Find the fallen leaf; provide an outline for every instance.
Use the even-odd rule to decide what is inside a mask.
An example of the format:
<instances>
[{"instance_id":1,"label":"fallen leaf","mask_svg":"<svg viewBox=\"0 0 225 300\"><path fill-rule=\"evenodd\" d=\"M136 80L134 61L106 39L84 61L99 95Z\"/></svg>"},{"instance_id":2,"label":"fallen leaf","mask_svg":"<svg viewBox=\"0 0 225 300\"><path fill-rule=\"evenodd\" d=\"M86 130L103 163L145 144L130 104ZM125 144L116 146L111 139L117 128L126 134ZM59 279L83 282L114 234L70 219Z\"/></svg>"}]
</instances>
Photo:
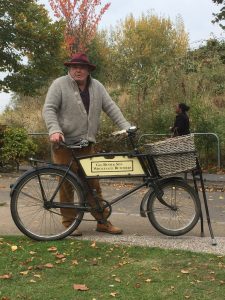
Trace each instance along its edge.
<instances>
[{"instance_id":1,"label":"fallen leaf","mask_svg":"<svg viewBox=\"0 0 225 300\"><path fill-rule=\"evenodd\" d=\"M47 249L49 252L53 252L57 251L57 248L53 246Z\"/></svg>"},{"instance_id":2,"label":"fallen leaf","mask_svg":"<svg viewBox=\"0 0 225 300\"><path fill-rule=\"evenodd\" d=\"M74 284L73 287L75 290L86 291L90 289L84 284Z\"/></svg>"},{"instance_id":3,"label":"fallen leaf","mask_svg":"<svg viewBox=\"0 0 225 300\"><path fill-rule=\"evenodd\" d=\"M201 283L203 281L198 280L194 280L197 282L195 283Z\"/></svg>"},{"instance_id":4,"label":"fallen leaf","mask_svg":"<svg viewBox=\"0 0 225 300\"><path fill-rule=\"evenodd\" d=\"M32 279L29 281L32 283L36 283L36 281Z\"/></svg>"},{"instance_id":5,"label":"fallen leaf","mask_svg":"<svg viewBox=\"0 0 225 300\"><path fill-rule=\"evenodd\" d=\"M149 279L146 279L145 282L151 282L153 280Z\"/></svg>"},{"instance_id":6,"label":"fallen leaf","mask_svg":"<svg viewBox=\"0 0 225 300\"><path fill-rule=\"evenodd\" d=\"M33 251L28 252L32 255L36 254L38 252Z\"/></svg>"},{"instance_id":7,"label":"fallen leaf","mask_svg":"<svg viewBox=\"0 0 225 300\"><path fill-rule=\"evenodd\" d=\"M12 274L3 274L5 275L0 275L0 279L8 279L12 278Z\"/></svg>"},{"instance_id":8,"label":"fallen leaf","mask_svg":"<svg viewBox=\"0 0 225 300\"><path fill-rule=\"evenodd\" d=\"M97 248L96 243L96 241L94 241L91 245L92 248Z\"/></svg>"},{"instance_id":9,"label":"fallen leaf","mask_svg":"<svg viewBox=\"0 0 225 300\"><path fill-rule=\"evenodd\" d=\"M27 275L29 271L28 270L26 271L22 271L18 274L23 275Z\"/></svg>"},{"instance_id":10,"label":"fallen leaf","mask_svg":"<svg viewBox=\"0 0 225 300\"><path fill-rule=\"evenodd\" d=\"M72 260L72 265L78 265L78 261L76 260Z\"/></svg>"},{"instance_id":11,"label":"fallen leaf","mask_svg":"<svg viewBox=\"0 0 225 300\"><path fill-rule=\"evenodd\" d=\"M65 255L61 254L56 254L56 256L55 254L56 258L61 259L65 258Z\"/></svg>"},{"instance_id":12,"label":"fallen leaf","mask_svg":"<svg viewBox=\"0 0 225 300\"><path fill-rule=\"evenodd\" d=\"M117 282L121 282L120 278L116 277L115 280Z\"/></svg>"},{"instance_id":13,"label":"fallen leaf","mask_svg":"<svg viewBox=\"0 0 225 300\"><path fill-rule=\"evenodd\" d=\"M17 250L19 248L15 245L14 245L10 247L12 248L11 249L13 252Z\"/></svg>"},{"instance_id":14,"label":"fallen leaf","mask_svg":"<svg viewBox=\"0 0 225 300\"><path fill-rule=\"evenodd\" d=\"M39 278L41 278L41 275L39 274L34 274L34 277Z\"/></svg>"},{"instance_id":15,"label":"fallen leaf","mask_svg":"<svg viewBox=\"0 0 225 300\"><path fill-rule=\"evenodd\" d=\"M44 265L44 267L49 268L53 268L55 266L53 264L49 263L48 263Z\"/></svg>"},{"instance_id":16,"label":"fallen leaf","mask_svg":"<svg viewBox=\"0 0 225 300\"><path fill-rule=\"evenodd\" d=\"M187 270L182 269L181 272L183 274L188 274L191 273Z\"/></svg>"},{"instance_id":17,"label":"fallen leaf","mask_svg":"<svg viewBox=\"0 0 225 300\"><path fill-rule=\"evenodd\" d=\"M112 292L111 291L110 296L115 297L117 297L115 296L119 293L116 292Z\"/></svg>"}]
</instances>

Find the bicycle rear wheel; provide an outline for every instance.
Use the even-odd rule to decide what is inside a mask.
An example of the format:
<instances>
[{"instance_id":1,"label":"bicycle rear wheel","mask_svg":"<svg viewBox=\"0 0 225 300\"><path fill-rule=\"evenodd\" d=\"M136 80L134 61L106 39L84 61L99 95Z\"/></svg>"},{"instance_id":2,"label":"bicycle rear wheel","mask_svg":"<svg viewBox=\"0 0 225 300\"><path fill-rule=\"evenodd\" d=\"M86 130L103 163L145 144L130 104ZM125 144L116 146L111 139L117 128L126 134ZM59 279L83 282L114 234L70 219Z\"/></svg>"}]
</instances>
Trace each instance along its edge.
<instances>
[{"instance_id":1,"label":"bicycle rear wheel","mask_svg":"<svg viewBox=\"0 0 225 300\"><path fill-rule=\"evenodd\" d=\"M154 228L158 230L161 233L170 236L177 236L185 234L191 230L195 226L199 219L201 209L200 202L199 198L194 189L190 186L184 181L171 179L172 180L160 184L160 188L164 193L162 198L166 202L167 206L159 201L154 191L150 194L147 205L147 214L150 221Z\"/></svg>"},{"instance_id":2,"label":"bicycle rear wheel","mask_svg":"<svg viewBox=\"0 0 225 300\"><path fill-rule=\"evenodd\" d=\"M50 206L46 206L46 202L44 202L44 198L48 201L50 200L56 191L60 181L65 175L65 171L56 167L43 167L29 172L18 181L11 195L11 212L13 220L22 233L33 239L41 241L54 240L62 239L74 231L78 226L83 218L84 212L79 210L74 211L75 217L73 222L69 227L65 227L62 223L62 214L63 212L61 208L54 208ZM84 206L84 194L79 182L74 179L70 174L67 174L63 182L72 191L74 196L72 201L75 205ZM58 190L54 198L53 203L60 203L59 190ZM70 210L74 208L66 208Z\"/></svg>"}]
</instances>

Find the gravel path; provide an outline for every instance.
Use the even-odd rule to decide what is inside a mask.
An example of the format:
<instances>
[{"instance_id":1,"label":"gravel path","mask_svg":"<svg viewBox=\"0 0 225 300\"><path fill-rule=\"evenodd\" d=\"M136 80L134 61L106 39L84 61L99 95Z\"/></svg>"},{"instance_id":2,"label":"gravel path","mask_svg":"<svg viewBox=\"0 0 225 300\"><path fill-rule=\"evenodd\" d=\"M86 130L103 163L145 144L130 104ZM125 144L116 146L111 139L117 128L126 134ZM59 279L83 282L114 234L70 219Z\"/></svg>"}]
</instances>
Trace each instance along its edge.
<instances>
[{"instance_id":1,"label":"gravel path","mask_svg":"<svg viewBox=\"0 0 225 300\"><path fill-rule=\"evenodd\" d=\"M91 234L80 237L75 239L83 240L89 240L99 242L105 242L115 244L134 245L146 247L157 247L167 249L175 249L186 250L196 252L206 253L210 253L218 255L225 255L225 238L221 237L216 238L217 246L212 245L212 239L208 237L195 237L191 236L179 237L173 238L175 237L155 237L132 235L110 235L95 233ZM72 236L71 239L74 239Z\"/></svg>"}]
</instances>

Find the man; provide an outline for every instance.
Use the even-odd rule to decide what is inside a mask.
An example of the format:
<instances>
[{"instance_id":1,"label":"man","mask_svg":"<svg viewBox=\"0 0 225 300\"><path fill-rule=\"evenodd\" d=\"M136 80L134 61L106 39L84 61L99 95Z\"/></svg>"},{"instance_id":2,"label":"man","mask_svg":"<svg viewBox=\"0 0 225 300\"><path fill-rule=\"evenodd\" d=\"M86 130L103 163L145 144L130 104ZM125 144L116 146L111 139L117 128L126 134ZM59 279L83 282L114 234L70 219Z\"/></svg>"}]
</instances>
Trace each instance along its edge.
<instances>
[{"instance_id":1,"label":"man","mask_svg":"<svg viewBox=\"0 0 225 300\"><path fill-rule=\"evenodd\" d=\"M71 150L61 147L55 146L61 141L71 144L83 139L87 139L91 145L80 150L76 150L78 155L83 155L93 153L93 144L95 140L99 125L101 111L103 111L122 129L128 129L130 125L123 116L119 108L111 98L101 83L90 76L90 72L95 70L96 66L92 64L84 53L75 53L69 61L63 64L68 67L68 75L60 77L53 82L48 91L43 110L43 115L47 128L49 132L50 140L53 144L53 159L56 164L68 164L72 158ZM96 230L113 234L118 234L123 233L121 229L112 225L109 221L103 221L107 216L107 209L103 215L95 212L93 215L97 221L97 226ZM62 222L66 228L72 223L76 215L75 210L69 209L62 209ZM101 189L98 180L94 179L89 181L91 189L96 190L97 196L102 199ZM61 201L65 198L65 194L70 189L67 187L63 187L60 192ZM95 201L90 193L88 199L90 205L94 206ZM72 170L77 173L79 167L74 163ZM77 236L82 234L76 230L73 235ZM69 201L73 201L73 196L71 192Z\"/></svg>"}]
</instances>

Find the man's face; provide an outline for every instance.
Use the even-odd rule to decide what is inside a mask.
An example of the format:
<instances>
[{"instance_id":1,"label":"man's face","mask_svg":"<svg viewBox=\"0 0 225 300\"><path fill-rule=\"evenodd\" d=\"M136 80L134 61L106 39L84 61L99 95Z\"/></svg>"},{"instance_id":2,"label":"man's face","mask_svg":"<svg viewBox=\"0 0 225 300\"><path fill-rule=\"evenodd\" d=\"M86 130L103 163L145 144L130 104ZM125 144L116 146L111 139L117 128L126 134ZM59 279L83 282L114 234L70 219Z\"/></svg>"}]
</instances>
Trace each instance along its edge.
<instances>
[{"instance_id":1,"label":"man's face","mask_svg":"<svg viewBox=\"0 0 225 300\"><path fill-rule=\"evenodd\" d=\"M89 70L88 66L84 65L80 64L82 65L76 64L78 65L71 66L69 70L69 72L72 78L76 81L81 83L86 82L87 78L89 74Z\"/></svg>"},{"instance_id":2,"label":"man's face","mask_svg":"<svg viewBox=\"0 0 225 300\"><path fill-rule=\"evenodd\" d=\"M182 112L181 111L179 104L177 104L175 110L175 111L177 114Z\"/></svg>"}]
</instances>

